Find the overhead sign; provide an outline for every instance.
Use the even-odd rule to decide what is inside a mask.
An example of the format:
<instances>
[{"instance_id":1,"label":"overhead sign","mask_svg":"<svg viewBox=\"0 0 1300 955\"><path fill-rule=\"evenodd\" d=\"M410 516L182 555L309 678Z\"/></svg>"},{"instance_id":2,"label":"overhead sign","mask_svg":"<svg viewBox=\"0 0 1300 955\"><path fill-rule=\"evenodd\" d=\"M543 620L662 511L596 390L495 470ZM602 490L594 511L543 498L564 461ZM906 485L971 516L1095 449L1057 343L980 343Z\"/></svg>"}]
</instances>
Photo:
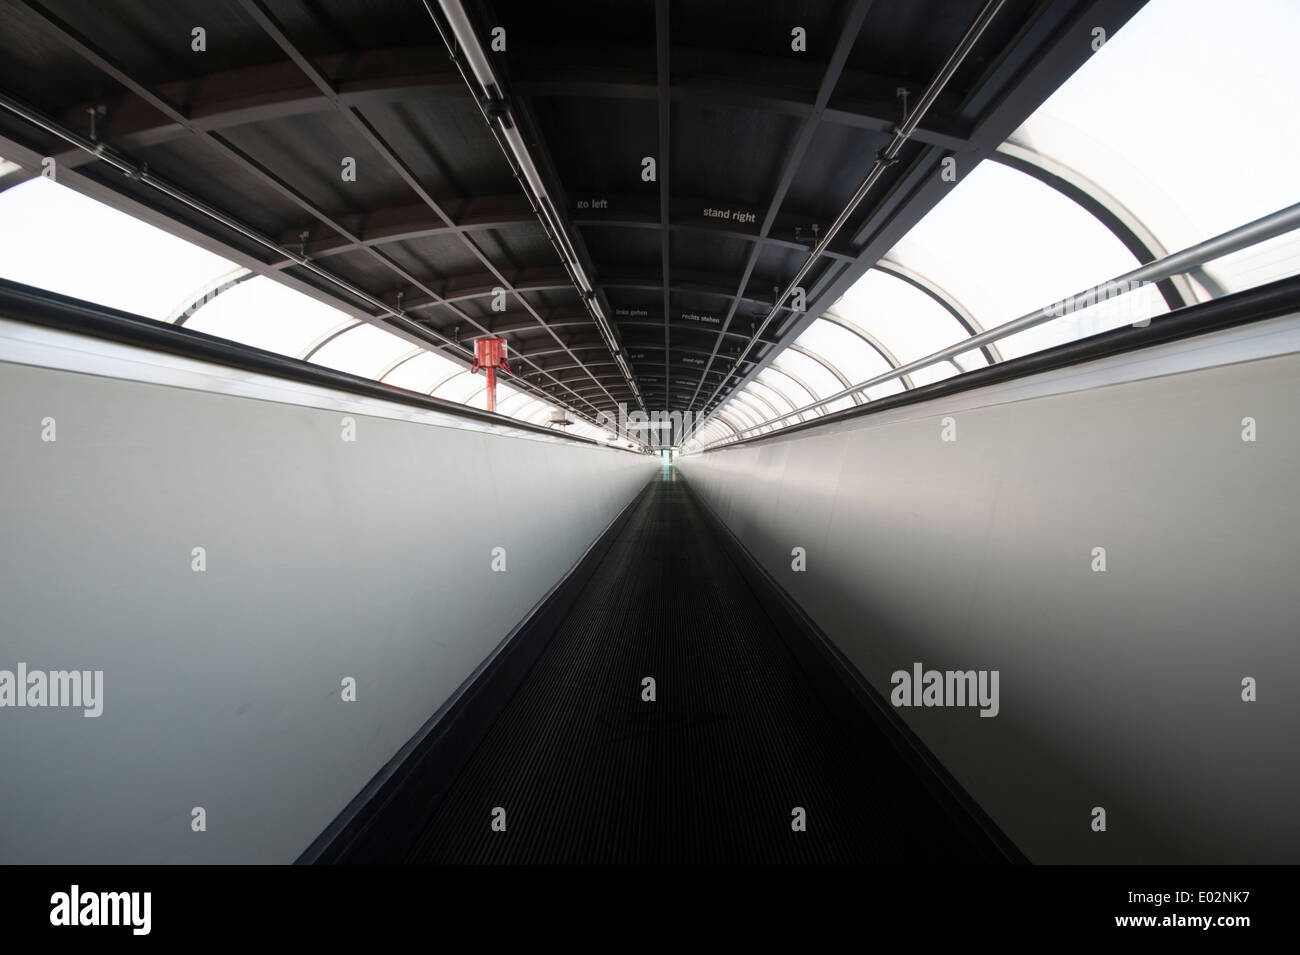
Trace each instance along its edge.
<instances>
[{"instance_id":1,"label":"overhead sign","mask_svg":"<svg viewBox=\"0 0 1300 955\"><path fill-rule=\"evenodd\" d=\"M757 213L750 211L730 208L722 209L710 207L705 207L702 211L703 217L718 220L733 222L737 224L748 225L757 224Z\"/></svg>"}]
</instances>

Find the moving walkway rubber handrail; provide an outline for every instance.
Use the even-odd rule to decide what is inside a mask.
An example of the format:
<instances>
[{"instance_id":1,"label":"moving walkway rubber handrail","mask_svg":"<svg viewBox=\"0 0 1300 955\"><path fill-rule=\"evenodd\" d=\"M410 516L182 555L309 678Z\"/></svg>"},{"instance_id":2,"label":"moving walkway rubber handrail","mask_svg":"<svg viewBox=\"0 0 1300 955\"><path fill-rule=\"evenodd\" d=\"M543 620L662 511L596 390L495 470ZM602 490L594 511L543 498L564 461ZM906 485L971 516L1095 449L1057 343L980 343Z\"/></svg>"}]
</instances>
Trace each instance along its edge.
<instances>
[{"instance_id":1,"label":"moving walkway rubber handrail","mask_svg":"<svg viewBox=\"0 0 1300 955\"><path fill-rule=\"evenodd\" d=\"M187 328L0 278L0 317L205 362L437 412L472 421L534 433L582 444L599 445L597 441L440 399Z\"/></svg>"}]
</instances>

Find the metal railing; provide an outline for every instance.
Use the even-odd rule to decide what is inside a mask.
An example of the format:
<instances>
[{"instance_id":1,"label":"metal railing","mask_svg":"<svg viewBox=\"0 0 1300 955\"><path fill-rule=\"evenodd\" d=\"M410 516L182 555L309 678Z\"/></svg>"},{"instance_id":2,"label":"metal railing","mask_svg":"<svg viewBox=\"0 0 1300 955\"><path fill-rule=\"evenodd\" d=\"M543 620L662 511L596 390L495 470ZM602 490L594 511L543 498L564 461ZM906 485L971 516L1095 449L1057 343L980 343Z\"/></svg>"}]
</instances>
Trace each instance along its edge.
<instances>
[{"instance_id":1,"label":"metal railing","mask_svg":"<svg viewBox=\"0 0 1300 955\"><path fill-rule=\"evenodd\" d=\"M935 352L830 395L732 434L704 444L698 451L733 442L798 415L803 415L865 390L926 368L1093 305L1131 293L1152 283L1188 272L1207 263L1300 228L1300 202L1177 252L1167 255L1122 275L948 346Z\"/></svg>"},{"instance_id":2,"label":"metal railing","mask_svg":"<svg viewBox=\"0 0 1300 955\"><path fill-rule=\"evenodd\" d=\"M904 145L908 142L930 109L969 55L1006 0L988 0L912 109L894 131L890 141L877 155L872 167L851 198L811 250L800 268L776 298L768 314L756 327L745 346L731 362L736 371L769 325L781 311L784 302L792 296L800 283L830 246L862 201L889 167L895 163ZM703 403L706 409L728 383L731 374L727 374ZM691 407L700 391L697 385L696 395L692 397ZM692 435L700 430L701 424L692 429Z\"/></svg>"}]
</instances>

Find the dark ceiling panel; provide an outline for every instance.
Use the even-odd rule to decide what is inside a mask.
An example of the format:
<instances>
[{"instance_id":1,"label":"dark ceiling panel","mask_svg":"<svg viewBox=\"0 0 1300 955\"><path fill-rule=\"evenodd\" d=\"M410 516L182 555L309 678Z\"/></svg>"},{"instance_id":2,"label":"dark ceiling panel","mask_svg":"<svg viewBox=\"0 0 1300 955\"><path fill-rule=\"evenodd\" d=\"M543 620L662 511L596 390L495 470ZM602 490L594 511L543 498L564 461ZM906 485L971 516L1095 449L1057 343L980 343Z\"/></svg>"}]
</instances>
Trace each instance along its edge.
<instances>
[{"instance_id":1,"label":"dark ceiling panel","mask_svg":"<svg viewBox=\"0 0 1300 955\"><path fill-rule=\"evenodd\" d=\"M534 101L534 110L558 168L562 186L575 200L586 197L593 201L617 195L657 199L657 185L643 179L643 158L658 158L657 115L654 103L650 101L587 97L563 98L548 97Z\"/></svg>"},{"instance_id":2,"label":"dark ceiling panel","mask_svg":"<svg viewBox=\"0 0 1300 955\"><path fill-rule=\"evenodd\" d=\"M457 96L436 96L429 99L367 106L363 110L365 117L404 160L426 188L438 196L472 197L510 194L517 190L510 168L484 128L481 116L471 100L464 94Z\"/></svg>"},{"instance_id":3,"label":"dark ceiling panel","mask_svg":"<svg viewBox=\"0 0 1300 955\"><path fill-rule=\"evenodd\" d=\"M696 3L684 1L672 4L672 32L674 44L679 47L732 52L769 61L813 59L824 64L838 38L838 24L842 21L845 4L818 0L785 0L778 4L760 4L745 0L724 0L720 2ZM804 50L798 53L794 48L794 29L804 30Z\"/></svg>"},{"instance_id":4,"label":"dark ceiling panel","mask_svg":"<svg viewBox=\"0 0 1300 955\"><path fill-rule=\"evenodd\" d=\"M293 36L296 44L308 55L319 56L343 49L357 51L382 48L395 42L437 44L438 35L421 3L407 0L268 0L266 7Z\"/></svg>"},{"instance_id":5,"label":"dark ceiling panel","mask_svg":"<svg viewBox=\"0 0 1300 955\"><path fill-rule=\"evenodd\" d=\"M329 295L352 314L380 325L391 323L466 362L473 337L494 331L505 333L527 385L588 415L635 399L556 248L566 240L544 229L512 159L443 42L451 25L419 0L99 0L8 0L0 5L0 91L19 108L0 109L0 152L28 163L56 154L71 184L122 203ZM718 388L798 333L808 318L782 310L743 362L740 356L817 239L843 209L904 115L898 85L919 96L984 4L979 0L581 0L561 4L519 0L464 0L503 99L489 110L518 130L580 265L589 275L647 402L701 409ZM913 136L805 279L820 301L863 270L883 239L932 207L939 194L926 185L940 157L954 151L973 163L991 147L987 129L1028 114L1073 69L1068 58L1050 70L1041 65L1061 36L1089 16L1123 20L1141 5L1137 0L1008 0ZM124 175L73 140L92 135L87 107L101 105L93 140L122 162L177 187L172 195ZM190 30L207 29L207 51L190 50ZM344 156L358 160L355 183L340 176ZM493 310L492 289L508 288L506 311ZM492 27L505 29L506 49L490 49ZM806 30L806 50L792 49L793 29Z\"/></svg>"},{"instance_id":6,"label":"dark ceiling panel","mask_svg":"<svg viewBox=\"0 0 1300 955\"><path fill-rule=\"evenodd\" d=\"M508 57L513 71L516 60L523 64L535 64L545 69L554 64L557 41L579 44L589 51L586 60L593 62L620 63L631 69L655 69L653 44L647 44L647 37L653 33L655 21L655 0L570 0L562 5L538 3L533 0L494 0L482 4L480 21L486 26L501 25L507 29Z\"/></svg>"},{"instance_id":7,"label":"dark ceiling panel","mask_svg":"<svg viewBox=\"0 0 1300 955\"><path fill-rule=\"evenodd\" d=\"M771 195L773 181L779 176L799 126L794 118L779 113L744 107L728 107L712 104L680 103L674 109L673 172L683 186L690 184L689 194L701 197L711 210L724 212L737 205L759 210L759 220Z\"/></svg>"},{"instance_id":8,"label":"dark ceiling panel","mask_svg":"<svg viewBox=\"0 0 1300 955\"><path fill-rule=\"evenodd\" d=\"M115 60L128 66L133 77L149 85L179 77L196 77L235 65L272 62L281 58L280 51L235 3L217 3L87 2L83 0L46 0L31 4L74 29L97 46L111 53ZM202 28L204 50L195 49L193 29Z\"/></svg>"}]
</instances>

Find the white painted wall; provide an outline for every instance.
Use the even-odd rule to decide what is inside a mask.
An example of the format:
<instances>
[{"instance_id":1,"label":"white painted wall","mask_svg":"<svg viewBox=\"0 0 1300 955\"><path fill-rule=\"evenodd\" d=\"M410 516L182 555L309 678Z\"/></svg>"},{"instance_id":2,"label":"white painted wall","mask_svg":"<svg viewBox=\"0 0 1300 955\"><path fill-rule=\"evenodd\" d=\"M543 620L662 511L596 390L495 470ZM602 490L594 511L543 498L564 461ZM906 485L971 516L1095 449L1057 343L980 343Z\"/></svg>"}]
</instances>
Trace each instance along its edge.
<instances>
[{"instance_id":1,"label":"white painted wall","mask_svg":"<svg viewBox=\"0 0 1300 955\"><path fill-rule=\"evenodd\" d=\"M0 708L0 863L292 862L566 572L654 473L654 459L575 443L458 429L440 415L344 396L275 401L0 361L0 668L103 669L104 715L89 720L78 710ZM239 393L251 378L211 366L202 373ZM356 419L356 443L341 441L341 407ZM490 571L490 550L506 547L507 572ZM191 832L191 808L207 809L207 832ZM356 678L358 702L341 701L341 679ZM191 550L206 547L207 572L191 571ZM57 421L57 442L41 442L41 420Z\"/></svg>"},{"instance_id":2,"label":"white painted wall","mask_svg":"<svg viewBox=\"0 0 1300 955\"><path fill-rule=\"evenodd\" d=\"M889 696L891 674L918 661L937 669L999 669L1001 714L993 720L959 709L899 709L899 713L1026 854L1036 862L1300 862L1300 767L1295 751L1300 705L1300 375L1295 316L728 450L684 457L677 463L686 480L812 617L877 690ZM1091 832L1091 809L1107 808L1108 832ZM1241 680L1258 679L1258 702L1241 701ZM807 547L807 572L791 571L794 546ZM1107 548L1107 572L1092 572L1092 548ZM943 417L956 419L957 442L940 441ZM1242 418L1256 418L1258 441L1242 442Z\"/></svg>"}]
</instances>

